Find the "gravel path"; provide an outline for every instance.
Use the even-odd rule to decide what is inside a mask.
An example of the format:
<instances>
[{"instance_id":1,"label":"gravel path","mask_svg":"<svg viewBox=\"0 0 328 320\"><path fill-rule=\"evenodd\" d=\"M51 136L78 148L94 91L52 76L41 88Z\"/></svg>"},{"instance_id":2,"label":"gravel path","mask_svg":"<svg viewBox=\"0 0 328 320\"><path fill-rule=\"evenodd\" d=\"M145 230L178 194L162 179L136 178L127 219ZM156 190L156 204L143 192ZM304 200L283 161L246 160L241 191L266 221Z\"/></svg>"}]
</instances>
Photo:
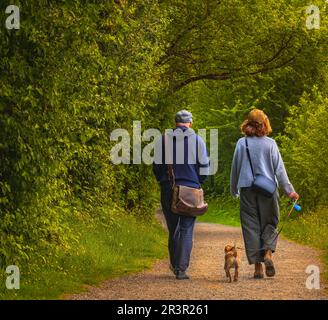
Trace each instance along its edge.
<instances>
[{"instance_id":1,"label":"gravel path","mask_svg":"<svg viewBox=\"0 0 328 320\"><path fill-rule=\"evenodd\" d=\"M242 250L242 265L240 271L239 283L227 283L223 269L224 259L224 246L237 240L237 245L243 246L242 237L240 228L204 223L196 223L192 263L189 272L192 279L188 281L177 281L172 275L168 268L168 260L157 262L152 269L140 273L106 281L97 287L89 287L86 292L66 297L73 300L88 299L132 299L136 300L147 299L220 299L323 299L327 300L327 296L324 291L328 288L321 282L321 290L310 290L305 287L305 281L308 276L305 271L307 265L318 265L322 271L322 266L319 260L320 252L280 238L278 244L277 252L274 256L276 268L276 278L253 279L253 266L249 266L244 252Z\"/></svg>"}]
</instances>

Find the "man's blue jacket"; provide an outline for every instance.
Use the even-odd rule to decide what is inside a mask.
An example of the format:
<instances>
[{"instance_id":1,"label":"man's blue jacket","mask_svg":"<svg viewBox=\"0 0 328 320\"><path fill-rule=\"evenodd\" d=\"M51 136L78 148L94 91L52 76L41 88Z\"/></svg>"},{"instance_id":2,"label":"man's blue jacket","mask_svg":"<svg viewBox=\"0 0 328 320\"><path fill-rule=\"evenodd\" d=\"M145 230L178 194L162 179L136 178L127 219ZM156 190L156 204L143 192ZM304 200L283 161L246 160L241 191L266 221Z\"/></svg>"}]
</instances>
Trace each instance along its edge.
<instances>
[{"instance_id":1,"label":"man's blue jacket","mask_svg":"<svg viewBox=\"0 0 328 320\"><path fill-rule=\"evenodd\" d=\"M167 171L167 166L165 163L166 154L172 150L173 169L175 177L175 181L176 185L181 185L196 188L200 188L201 185L207 177L209 172L209 159L205 144L201 137L195 134L194 130L184 126L180 126L169 132L158 141L155 148L155 155L154 159L153 170L157 180L158 180L162 186L170 184ZM172 141L170 147L173 143L173 147L168 149L168 141Z\"/></svg>"}]
</instances>

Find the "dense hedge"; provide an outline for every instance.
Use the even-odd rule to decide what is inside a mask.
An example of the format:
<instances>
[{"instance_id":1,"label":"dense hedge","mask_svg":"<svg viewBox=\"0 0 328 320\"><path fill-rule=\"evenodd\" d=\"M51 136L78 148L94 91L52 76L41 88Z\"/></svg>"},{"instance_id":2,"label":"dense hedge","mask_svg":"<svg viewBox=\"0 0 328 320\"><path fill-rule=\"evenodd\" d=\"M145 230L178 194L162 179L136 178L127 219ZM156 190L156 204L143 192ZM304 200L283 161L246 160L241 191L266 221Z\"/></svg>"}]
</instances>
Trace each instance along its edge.
<instances>
[{"instance_id":1,"label":"dense hedge","mask_svg":"<svg viewBox=\"0 0 328 320\"><path fill-rule=\"evenodd\" d=\"M51 248L66 247L72 236L66 220L73 215L92 223L93 219L100 219L105 223L110 223L114 218L116 212L124 210L148 219L153 206L152 195L153 188L149 188L151 175L148 167L126 165L114 166L109 162L110 132L116 128L132 129L132 120L141 120L144 126L158 126L160 121L156 105L159 95L165 87L160 80L162 68L154 65L162 53L161 38L166 26L165 18L154 1L134 1L123 7L119 1L53 1L27 0L17 2L21 10L21 30L0 30L0 110L1 114L0 123L0 256L2 266L20 259L27 259L32 253L43 255ZM5 4L0 4L1 21L5 20Z\"/></svg>"},{"instance_id":2,"label":"dense hedge","mask_svg":"<svg viewBox=\"0 0 328 320\"><path fill-rule=\"evenodd\" d=\"M294 106L289 109L291 114L286 123L286 134L279 138L282 140L283 154L290 176L294 183L296 189L301 194L302 200L306 210L313 210L322 205L328 206L328 173L327 169L328 165L328 125L328 98L323 96L316 88L309 94L304 94L298 107Z\"/></svg>"}]
</instances>

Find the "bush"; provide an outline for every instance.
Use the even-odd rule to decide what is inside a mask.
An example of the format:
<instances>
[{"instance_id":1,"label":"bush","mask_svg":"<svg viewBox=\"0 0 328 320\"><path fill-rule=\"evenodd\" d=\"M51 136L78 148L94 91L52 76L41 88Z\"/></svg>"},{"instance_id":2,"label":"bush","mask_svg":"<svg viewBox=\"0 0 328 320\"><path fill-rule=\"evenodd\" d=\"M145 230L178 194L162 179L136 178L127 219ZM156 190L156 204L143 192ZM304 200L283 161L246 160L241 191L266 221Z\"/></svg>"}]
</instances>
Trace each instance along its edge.
<instances>
[{"instance_id":1,"label":"bush","mask_svg":"<svg viewBox=\"0 0 328 320\"><path fill-rule=\"evenodd\" d=\"M328 146L328 98L323 97L315 88L311 94L304 94L298 106L290 107L290 116L287 120L286 125L286 135L281 137L283 158L284 158L289 175L296 189L300 194L305 207L311 210L322 204L327 204L328 198L328 173L327 168L328 150L326 146Z\"/></svg>"},{"instance_id":2,"label":"bush","mask_svg":"<svg viewBox=\"0 0 328 320\"><path fill-rule=\"evenodd\" d=\"M165 13L159 11L158 3L150 1L125 2L124 7L113 1L48 1L30 0L20 1L22 26L19 30L0 30L0 110L1 114L0 123L0 266L25 261L33 254L44 256L53 250L67 248L73 235L67 223L67 219L78 212L89 225L95 218L106 224L112 224L116 211L127 211L132 214L138 214L139 218L149 220L154 206L151 202L153 190L149 187L151 170L142 166L114 166L109 162L110 132L118 127L132 130L132 120L141 120L146 127L151 122L153 127L159 123L156 102L159 95L165 87L160 80L162 68L155 65L162 53L160 38L166 27ZM5 8L0 5L0 15L3 22ZM106 206L112 210L101 210Z\"/></svg>"}]
</instances>

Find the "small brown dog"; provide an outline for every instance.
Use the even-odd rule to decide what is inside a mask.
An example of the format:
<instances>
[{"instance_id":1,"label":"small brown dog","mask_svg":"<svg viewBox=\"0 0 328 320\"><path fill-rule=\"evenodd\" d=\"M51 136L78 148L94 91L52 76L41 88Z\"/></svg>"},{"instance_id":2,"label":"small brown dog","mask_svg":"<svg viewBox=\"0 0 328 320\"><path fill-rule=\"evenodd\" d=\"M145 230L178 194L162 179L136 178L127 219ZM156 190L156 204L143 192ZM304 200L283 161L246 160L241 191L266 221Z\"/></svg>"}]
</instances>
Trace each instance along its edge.
<instances>
[{"instance_id":1,"label":"small brown dog","mask_svg":"<svg viewBox=\"0 0 328 320\"><path fill-rule=\"evenodd\" d=\"M236 245L226 245L225 248L225 262L224 269L226 273L227 278L229 278L229 282L232 282L232 278L230 272L230 268L235 268L234 279L235 282L239 281L238 280L238 273L240 264L240 260L239 253L238 253Z\"/></svg>"}]
</instances>

